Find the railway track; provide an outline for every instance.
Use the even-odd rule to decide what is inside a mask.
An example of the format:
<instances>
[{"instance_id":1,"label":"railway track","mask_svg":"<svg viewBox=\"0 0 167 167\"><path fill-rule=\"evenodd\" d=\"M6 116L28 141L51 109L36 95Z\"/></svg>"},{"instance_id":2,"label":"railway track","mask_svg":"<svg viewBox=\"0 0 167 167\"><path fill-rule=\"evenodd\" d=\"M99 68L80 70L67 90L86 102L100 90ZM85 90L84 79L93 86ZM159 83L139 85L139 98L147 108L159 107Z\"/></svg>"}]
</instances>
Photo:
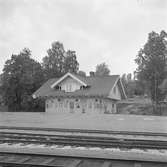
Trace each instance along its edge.
<instances>
[{"instance_id":1,"label":"railway track","mask_svg":"<svg viewBox=\"0 0 167 167\"><path fill-rule=\"evenodd\" d=\"M161 163L162 167L166 167L167 163L166 159L166 155L162 154L152 154L152 151L157 150L157 152L163 153L164 150L167 150L167 142L165 134L161 135L166 139L164 140L150 140L150 137L146 140L139 138L129 138L121 137L125 133L115 132L115 138L113 133L108 131L108 133L113 135L101 135L100 131L87 131L71 130L63 131L63 133L55 133L56 130L50 129L50 132L55 132L53 133L43 133L44 131L49 132L46 130L40 129L36 130L28 129L21 128L8 131L4 129L2 132L0 127L0 166L12 165L21 166L63 166L72 167L70 166L77 167L83 167L86 162L85 166L90 166L104 167L109 167L117 163L117 166L123 165L127 163L127 167L130 164L131 167L142 166L145 162L145 166L155 166ZM141 133L141 134L133 132L133 133L129 132L128 135L140 136L145 134ZM53 151L57 149L61 150L61 148L68 148L63 151L58 153ZM118 150L123 151L120 156L120 152L113 152L109 150ZM103 150L107 150L109 148L108 154L103 154ZM139 157L139 152L135 153L133 150L141 150ZM158 137L161 134L153 134L152 136ZM82 149L80 150L82 146L85 150L82 154ZM123 154L127 149L127 155ZM94 151L89 151L92 147ZM71 155L72 152L73 157L69 157L68 155L72 156ZM58 129L58 132L62 132L62 131ZM59 163L61 161L62 165L59 165ZM88 135L90 134L97 134L95 135ZM69 152L65 154L66 150ZM95 152L97 155L93 156ZM116 134L122 134L117 136ZM132 152L128 152L131 150L132 148ZM104 131L101 132L105 134ZM70 151L67 150L70 148ZM149 136L147 133L147 137ZM83 156L87 155L87 157ZM89 165L86 163L90 163Z\"/></svg>"},{"instance_id":2,"label":"railway track","mask_svg":"<svg viewBox=\"0 0 167 167\"><path fill-rule=\"evenodd\" d=\"M132 160L134 161L128 160L116 160L106 159L92 158L80 157L60 156L37 155L35 154L26 154L0 153L0 165L3 167L8 167L6 166L15 167L33 167L37 166L42 167L94 167L106 167L119 166L138 167L158 167L166 167L167 163L159 162L154 162L138 161Z\"/></svg>"},{"instance_id":3,"label":"railway track","mask_svg":"<svg viewBox=\"0 0 167 167\"><path fill-rule=\"evenodd\" d=\"M41 128L37 127L39 128L33 127L18 127L4 126L0 126L0 130L27 130L42 131L53 132L57 132L74 133L81 133L86 134L84 133L91 134L115 134L130 135L137 136L135 135L142 136L159 136L163 137L161 136L167 137L167 133L160 133L148 132L144 132L128 131L120 131L104 130L96 130L80 129L71 129L55 128Z\"/></svg>"},{"instance_id":4,"label":"railway track","mask_svg":"<svg viewBox=\"0 0 167 167\"><path fill-rule=\"evenodd\" d=\"M126 148L130 149L134 148L147 149L167 149L167 141L150 140L128 139L123 138L105 137L96 137L80 135L49 135L39 134L19 133L0 132L0 142L1 144L6 143L15 144L19 143L24 144L35 144L54 145L73 146L95 147L108 148Z\"/></svg>"}]
</instances>

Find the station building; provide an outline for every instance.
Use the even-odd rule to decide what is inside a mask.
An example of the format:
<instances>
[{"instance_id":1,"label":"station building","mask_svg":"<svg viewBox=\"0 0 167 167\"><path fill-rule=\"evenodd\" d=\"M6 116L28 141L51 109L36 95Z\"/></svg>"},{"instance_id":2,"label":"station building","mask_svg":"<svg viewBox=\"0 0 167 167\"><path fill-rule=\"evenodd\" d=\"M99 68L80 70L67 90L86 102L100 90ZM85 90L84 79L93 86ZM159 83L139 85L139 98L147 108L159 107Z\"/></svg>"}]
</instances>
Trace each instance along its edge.
<instances>
[{"instance_id":1,"label":"station building","mask_svg":"<svg viewBox=\"0 0 167 167\"><path fill-rule=\"evenodd\" d=\"M91 114L99 113L97 114L104 113L116 113L117 109L117 102L122 99L126 99L125 91L119 75L101 76L81 76L76 74L70 73L66 73L65 75L59 78L54 78L49 80L45 83L33 94L33 98L45 98L45 112L70 113L93 113Z\"/></svg>"}]
</instances>

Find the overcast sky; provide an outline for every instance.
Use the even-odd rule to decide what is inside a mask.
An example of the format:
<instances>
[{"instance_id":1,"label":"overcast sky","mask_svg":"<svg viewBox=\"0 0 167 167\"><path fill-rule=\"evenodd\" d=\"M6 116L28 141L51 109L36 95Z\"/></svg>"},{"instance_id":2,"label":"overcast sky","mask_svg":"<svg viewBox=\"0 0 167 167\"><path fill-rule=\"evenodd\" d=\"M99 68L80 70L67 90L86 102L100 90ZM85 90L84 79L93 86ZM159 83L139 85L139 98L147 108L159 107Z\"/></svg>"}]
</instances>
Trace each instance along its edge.
<instances>
[{"instance_id":1,"label":"overcast sky","mask_svg":"<svg viewBox=\"0 0 167 167\"><path fill-rule=\"evenodd\" d=\"M24 47L28 47L32 52L32 58L33 58L41 62L42 58L46 55L46 51L51 45L52 41L59 41L63 43L66 50L69 49L76 51L81 70L88 72L95 69L95 66L100 63L105 62L108 64L112 74L120 74L132 72L135 70L136 66L134 60L140 47L142 47L147 40L148 33L152 31L160 32L162 30L167 31L167 0L0 0L0 72L2 72L3 66L6 60L9 59L12 53L19 53Z\"/></svg>"}]
</instances>

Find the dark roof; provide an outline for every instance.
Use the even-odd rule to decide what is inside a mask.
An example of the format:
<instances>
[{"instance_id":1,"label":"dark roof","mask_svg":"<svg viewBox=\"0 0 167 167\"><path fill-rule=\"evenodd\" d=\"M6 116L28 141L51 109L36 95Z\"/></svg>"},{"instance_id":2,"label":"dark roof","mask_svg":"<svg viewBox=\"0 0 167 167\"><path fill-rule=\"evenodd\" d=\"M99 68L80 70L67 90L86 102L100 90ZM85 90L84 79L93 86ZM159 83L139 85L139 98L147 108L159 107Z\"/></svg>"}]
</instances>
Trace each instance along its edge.
<instances>
[{"instance_id":1,"label":"dark roof","mask_svg":"<svg viewBox=\"0 0 167 167\"><path fill-rule=\"evenodd\" d=\"M34 94L37 97L57 97L62 96L64 97L71 96L75 97L80 96L94 97L97 96L104 97L108 97L109 93L115 84L119 79L119 75L105 76L84 77L77 75L75 75L76 77L88 85L88 86L86 89L82 90L77 90L74 92L66 92L62 90L56 90L52 88L51 87L52 84L56 82L59 78L53 79L48 80L45 84L40 87Z\"/></svg>"}]
</instances>

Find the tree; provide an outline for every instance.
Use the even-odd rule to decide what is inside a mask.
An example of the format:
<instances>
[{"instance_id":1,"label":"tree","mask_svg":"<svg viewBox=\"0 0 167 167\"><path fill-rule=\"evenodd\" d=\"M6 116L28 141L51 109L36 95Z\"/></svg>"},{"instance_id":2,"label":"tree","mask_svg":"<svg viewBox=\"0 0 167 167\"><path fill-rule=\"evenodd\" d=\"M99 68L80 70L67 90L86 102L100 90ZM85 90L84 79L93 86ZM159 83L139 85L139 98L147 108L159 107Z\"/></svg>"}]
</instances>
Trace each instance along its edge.
<instances>
[{"instance_id":1,"label":"tree","mask_svg":"<svg viewBox=\"0 0 167 167\"><path fill-rule=\"evenodd\" d=\"M44 71L45 76L45 80L47 80L51 78L60 77L65 74L65 73L69 71L70 72L77 73L79 68L79 63L78 63L75 51L68 50L67 52L66 52L62 43L58 42L53 42L51 48L47 50L47 54L49 54L43 58L43 62L42 64Z\"/></svg>"},{"instance_id":2,"label":"tree","mask_svg":"<svg viewBox=\"0 0 167 167\"><path fill-rule=\"evenodd\" d=\"M109 75L110 71L107 64L106 63L102 63L96 66L96 70L95 75L98 76L105 76Z\"/></svg>"},{"instance_id":3,"label":"tree","mask_svg":"<svg viewBox=\"0 0 167 167\"><path fill-rule=\"evenodd\" d=\"M3 91L3 98L5 103L11 111L19 111L23 110L26 111L33 110L33 107L37 107L38 103L38 101L34 102L31 95L38 89L41 85L43 81L43 74L42 69L40 63L37 62L30 57L31 53L30 49L25 48L17 55L12 55L10 59L5 62L5 65L3 71L2 85Z\"/></svg>"},{"instance_id":4,"label":"tree","mask_svg":"<svg viewBox=\"0 0 167 167\"><path fill-rule=\"evenodd\" d=\"M77 73L79 69L79 64L77 60L75 51L68 50L66 53L64 64L64 68L65 72L68 72Z\"/></svg>"},{"instance_id":5,"label":"tree","mask_svg":"<svg viewBox=\"0 0 167 167\"><path fill-rule=\"evenodd\" d=\"M166 65L166 60L167 46L166 48L167 41L166 39L167 35L165 31L161 31L160 34L153 32L149 33L147 42L146 43L143 48L140 49L136 58L135 61L137 63L138 67L136 71L138 80L146 84L150 93L151 98L156 107L158 103L158 102L164 98L164 95L159 88L159 86L162 82L166 76L167 74L165 69Z\"/></svg>"},{"instance_id":6,"label":"tree","mask_svg":"<svg viewBox=\"0 0 167 167\"><path fill-rule=\"evenodd\" d=\"M47 50L47 54L49 54L43 58L43 62L42 65L44 70L45 76L46 81L47 79L55 77L59 77L63 75L65 73L64 68L65 51L64 48L63 44L59 42L53 42L51 48Z\"/></svg>"},{"instance_id":7,"label":"tree","mask_svg":"<svg viewBox=\"0 0 167 167\"><path fill-rule=\"evenodd\" d=\"M130 73L128 73L126 77L127 77L127 81L130 82L132 81L132 74Z\"/></svg>"},{"instance_id":8,"label":"tree","mask_svg":"<svg viewBox=\"0 0 167 167\"><path fill-rule=\"evenodd\" d=\"M122 82L124 85L126 93L128 97L132 97L136 95L140 96L143 95L144 95L144 90L143 86L138 80L132 79L132 74L130 73L128 74L123 74L121 78Z\"/></svg>"}]
</instances>

